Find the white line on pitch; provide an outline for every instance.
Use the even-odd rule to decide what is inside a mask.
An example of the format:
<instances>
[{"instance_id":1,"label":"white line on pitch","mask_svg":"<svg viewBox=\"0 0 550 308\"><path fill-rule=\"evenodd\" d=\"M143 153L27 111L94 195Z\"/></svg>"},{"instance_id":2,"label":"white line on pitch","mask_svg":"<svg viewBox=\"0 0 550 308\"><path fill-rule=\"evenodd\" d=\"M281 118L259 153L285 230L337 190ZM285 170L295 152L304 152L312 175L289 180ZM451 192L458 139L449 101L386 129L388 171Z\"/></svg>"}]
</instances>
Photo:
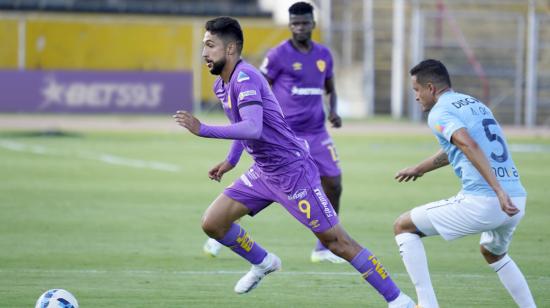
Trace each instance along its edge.
<instances>
[{"instance_id":1,"label":"white line on pitch","mask_svg":"<svg viewBox=\"0 0 550 308\"><path fill-rule=\"evenodd\" d=\"M59 270L25 269L0 269L0 273L27 273L50 274L60 273L61 274L113 274L140 275L165 274L189 276L204 276L227 275L241 275L247 272L244 270L224 270L202 271L177 271L155 270L108 270L86 269L63 269ZM278 275L295 276L361 276L355 272L334 272L312 271L286 271L282 270ZM448 273L431 273L431 276L438 277L448 277L472 279L479 279L492 275L492 273L482 274ZM544 276L526 275L530 279L544 280L550 282L550 276ZM396 273L389 273L393 276L405 276L408 274L401 272Z\"/></svg>"},{"instance_id":2,"label":"white line on pitch","mask_svg":"<svg viewBox=\"0 0 550 308\"><path fill-rule=\"evenodd\" d=\"M180 166L162 162L141 160L128 158L105 153L81 152L75 155L76 157L99 161L108 164L125 166L135 168L149 169L172 172L181 172ZM0 139L0 147L14 151L31 153L41 155L64 156L69 156L68 154L53 150L40 145L30 145L9 140L4 139Z\"/></svg>"}]
</instances>

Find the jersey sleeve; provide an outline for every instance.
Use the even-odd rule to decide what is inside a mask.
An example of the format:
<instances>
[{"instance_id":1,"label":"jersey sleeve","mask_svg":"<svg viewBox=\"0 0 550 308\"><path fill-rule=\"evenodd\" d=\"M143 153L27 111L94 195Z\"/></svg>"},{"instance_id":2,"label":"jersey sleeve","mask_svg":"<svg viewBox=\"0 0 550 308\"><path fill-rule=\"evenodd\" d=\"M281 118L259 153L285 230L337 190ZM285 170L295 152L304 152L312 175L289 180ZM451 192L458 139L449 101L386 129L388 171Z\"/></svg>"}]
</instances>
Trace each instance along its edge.
<instances>
[{"instance_id":1,"label":"jersey sleeve","mask_svg":"<svg viewBox=\"0 0 550 308\"><path fill-rule=\"evenodd\" d=\"M237 106L241 108L251 104L262 104L261 90L262 82L265 82L265 80L260 80L263 76L242 70L238 72L238 76L233 88L235 94L234 94L237 99Z\"/></svg>"},{"instance_id":2,"label":"jersey sleeve","mask_svg":"<svg viewBox=\"0 0 550 308\"><path fill-rule=\"evenodd\" d=\"M260 67L260 71L269 79L271 80L275 80L281 72L281 68L280 61L277 61L277 49L271 49L267 54L262 63Z\"/></svg>"},{"instance_id":3,"label":"jersey sleeve","mask_svg":"<svg viewBox=\"0 0 550 308\"><path fill-rule=\"evenodd\" d=\"M436 136L441 137L450 142L453 134L457 130L466 126L461 119L451 112L447 110L439 109L433 109L428 118L428 123L430 128Z\"/></svg>"}]
</instances>

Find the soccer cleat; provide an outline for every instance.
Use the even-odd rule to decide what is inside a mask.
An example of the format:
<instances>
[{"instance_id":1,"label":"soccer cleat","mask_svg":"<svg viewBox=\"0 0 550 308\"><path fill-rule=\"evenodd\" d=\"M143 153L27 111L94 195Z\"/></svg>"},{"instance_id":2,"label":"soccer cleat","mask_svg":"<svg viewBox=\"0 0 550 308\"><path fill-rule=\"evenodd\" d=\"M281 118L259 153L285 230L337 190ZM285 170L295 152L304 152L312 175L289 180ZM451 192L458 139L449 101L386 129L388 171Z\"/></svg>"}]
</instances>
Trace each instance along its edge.
<instances>
[{"instance_id":1,"label":"soccer cleat","mask_svg":"<svg viewBox=\"0 0 550 308\"><path fill-rule=\"evenodd\" d=\"M221 244L217 241L215 239L209 238L205 243L203 247L203 249L204 253L211 257L217 257L223 245Z\"/></svg>"},{"instance_id":2,"label":"soccer cleat","mask_svg":"<svg viewBox=\"0 0 550 308\"><path fill-rule=\"evenodd\" d=\"M346 263L347 261L341 257L337 256L329 250L328 249L324 249L322 250L313 250L311 254L311 262L316 263L325 261L337 264Z\"/></svg>"},{"instance_id":3,"label":"soccer cleat","mask_svg":"<svg viewBox=\"0 0 550 308\"><path fill-rule=\"evenodd\" d=\"M267 274L280 270L282 267L280 258L275 255L269 252L264 259L260 264L256 265L252 265L250 271L245 274L237 283L234 288L234 291L239 294L247 293L254 289Z\"/></svg>"},{"instance_id":4,"label":"soccer cleat","mask_svg":"<svg viewBox=\"0 0 550 308\"><path fill-rule=\"evenodd\" d=\"M391 308L417 308L420 306L417 306L413 300L408 296L405 293L401 292L397 298L392 301L388 303L388 307Z\"/></svg>"}]
</instances>

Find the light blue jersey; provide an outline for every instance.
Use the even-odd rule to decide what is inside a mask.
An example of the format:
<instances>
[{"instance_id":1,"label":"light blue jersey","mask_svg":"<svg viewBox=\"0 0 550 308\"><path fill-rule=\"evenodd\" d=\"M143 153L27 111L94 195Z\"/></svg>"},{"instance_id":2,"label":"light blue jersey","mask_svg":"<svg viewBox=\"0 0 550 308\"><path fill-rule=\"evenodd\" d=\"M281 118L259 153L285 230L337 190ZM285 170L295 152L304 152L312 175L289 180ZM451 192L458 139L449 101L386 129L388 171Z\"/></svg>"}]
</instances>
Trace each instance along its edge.
<instances>
[{"instance_id":1,"label":"light blue jersey","mask_svg":"<svg viewBox=\"0 0 550 308\"><path fill-rule=\"evenodd\" d=\"M442 148L448 154L448 159L456 174L462 180L462 193L487 196L496 196L494 191L460 149L450 142L452 134L460 128L466 128L469 134L477 143L488 159L495 175L504 190L512 197L526 196L526 192L520 181L519 173L513 161L500 126L489 109L480 101L470 96L450 91L441 95L431 110L428 116L428 124L436 136Z\"/></svg>"}]
</instances>

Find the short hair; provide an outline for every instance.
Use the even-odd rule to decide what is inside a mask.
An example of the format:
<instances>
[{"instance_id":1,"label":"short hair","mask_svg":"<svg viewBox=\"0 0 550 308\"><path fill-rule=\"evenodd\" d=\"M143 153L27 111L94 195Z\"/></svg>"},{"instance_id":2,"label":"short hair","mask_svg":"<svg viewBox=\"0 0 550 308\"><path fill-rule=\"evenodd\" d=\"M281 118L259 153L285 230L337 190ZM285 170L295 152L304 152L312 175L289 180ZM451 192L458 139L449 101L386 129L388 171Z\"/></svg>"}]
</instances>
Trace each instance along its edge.
<instances>
[{"instance_id":1,"label":"short hair","mask_svg":"<svg viewBox=\"0 0 550 308\"><path fill-rule=\"evenodd\" d=\"M305 2L295 2L288 10L290 15L298 15L313 14L314 7L309 3Z\"/></svg>"},{"instance_id":2,"label":"short hair","mask_svg":"<svg viewBox=\"0 0 550 308\"><path fill-rule=\"evenodd\" d=\"M447 86L451 88L451 82L449 74L446 68L443 63L437 60L432 59L424 60L415 66L410 70L410 75L415 76L418 83L422 85L426 85L429 81L434 84Z\"/></svg>"},{"instance_id":3,"label":"short hair","mask_svg":"<svg viewBox=\"0 0 550 308\"><path fill-rule=\"evenodd\" d=\"M244 43L243 31L239 23L236 19L226 16L222 16L210 20L206 22L205 26L205 30L220 37L225 42L232 41L236 42L238 52L241 53Z\"/></svg>"}]
</instances>

